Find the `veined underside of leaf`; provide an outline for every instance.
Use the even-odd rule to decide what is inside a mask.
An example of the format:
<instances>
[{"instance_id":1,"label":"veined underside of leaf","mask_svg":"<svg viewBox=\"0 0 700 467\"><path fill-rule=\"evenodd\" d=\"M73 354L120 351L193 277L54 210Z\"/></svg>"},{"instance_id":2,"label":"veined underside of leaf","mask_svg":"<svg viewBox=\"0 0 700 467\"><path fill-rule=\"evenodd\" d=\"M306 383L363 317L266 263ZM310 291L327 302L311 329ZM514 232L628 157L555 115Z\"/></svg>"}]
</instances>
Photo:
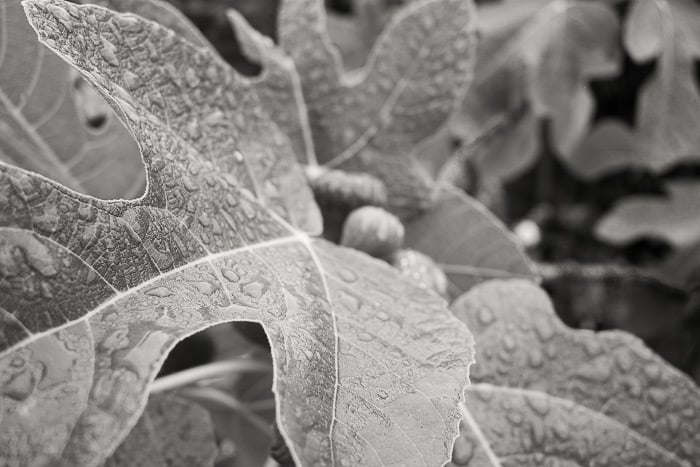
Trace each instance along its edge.
<instances>
[{"instance_id":1,"label":"veined underside of leaf","mask_svg":"<svg viewBox=\"0 0 700 467\"><path fill-rule=\"evenodd\" d=\"M138 422L121 445L105 462L104 467L201 467L213 466L218 449L215 440L214 426L208 412L193 402L174 396L153 395L149 398L148 403Z\"/></svg>"},{"instance_id":2,"label":"veined underside of leaf","mask_svg":"<svg viewBox=\"0 0 700 467\"><path fill-rule=\"evenodd\" d=\"M435 204L425 212L405 224L406 233L405 246L422 252L434 259L445 272L450 282L449 294L455 299L475 285L494 278L529 278L536 280L537 276L535 269L522 247L502 223L477 201L462 193L456 188L443 186Z\"/></svg>"},{"instance_id":3,"label":"veined underside of leaf","mask_svg":"<svg viewBox=\"0 0 700 467\"><path fill-rule=\"evenodd\" d=\"M51 177L69 187L85 193L103 198L134 198L142 193L145 183L144 171L136 144L108 106L104 105L106 120L100 124L100 128L91 128L84 107L87 103L79 101L81 93L76 90L76 77L70 67L37 41L36 36L25 18L19 0L0 0L0 161L8 162ZM102 100L83 91L82 98Z\"/></svg>"},{"instance_id":4,"label":"veined underside of leaf","mask_svg":"<svg viewBox=\"0 0 700 467\"><path fill-rule=\"evenodd\" d=\"M530 282L519 280L497 281L478 285L454 303L452 311L474 331L478 363L473 367L472 384L467 390L460 439L456 442L452 463L461 466L541 466L545 465L662 467L695 465L700 455L700 390L691 380L656 356L635 337L619 331L595 332L569 329L558 319L545 292Z\"/></svg>"},{"instance_id":5,"label":"veined underside of leaf","mask_svg":"<svg viewBox=\"0 0 700 467\"><path fill-rule=\"evenodd\" d=\"M147 172L148 190L140 200L103 201L77 193L39 175L2 164L0 168L0 306L2 312L0 426L1 464L98 465L132 429L146 402L148 388L167 352L179 339L216 323L237 320L259 321L265 327L273 351L278 424L299 465L388 465L437 465L448 459L459 418L457 403L462 397L473 353L469 331L447 310L443 301L404 280L392 268L365 255L310 238L302 232L318 233L321 218L286 138L270 120L255 91L255 84L239 75L208 50L191 45L169 30L133 15L115 13L97 6L79 6L58 0L25 1L25 9L41 40L82 72L118 112L140 146Z\"/></svg>"},{"instance_id":6,"label":"veined underside of leaf","mask_svg":"<svg viewBox=\"0 0 700 467\"><path fill-rule=\"evenodd\" d=\"M292 57L300 76L317 156L319 163L352 171L368 172L383 179L388 189L393 210L408 216L428 204L432 191L432 179L419 163L420 155L413 152L419 143L438 131L461 100L471 78L475 49L475 13L471 0L424 0L411 3L394 16L378 39L364 67L349 73L343 70L339 53L332 44L326 29L325 11L321 0L291 0L282 2L279 15L279 35L281 47Z\"/></svg>"},{"instance_id":7,"label":"veined underside of leaf","mask_svg":"<svg viewBox=\"0 0 700 467\"><path fill-rule=\"evenodd\" d=\"M600 123L573 156L572 163L582 175L593 177L631 166L647 168L659 172L679 162L700 158L700 137L696 127L700 117L700 95L696 78L695 63L700 57L700 6L693 0L636 0L631 7L626 20L623 37L626 48L635 61L641 63L657 60L656 70L641 90L634 129L616 120L607 120Z\"/></svg>"},{"instance_id":8,"label":"veined underside of leaf","mask_svg":"<svg viewBox=\"0 0 700 467\"><path fill-rule=\"evenodd\" d=\"M593 115L594 101L586 82L591 78L611 76L618 71L617 43L619 30L618 20L610 7L602 3L573 0L507 0L484 4L479 10L479 27L483 39L480 44L474 81L458 116L452 123L453 132L468 141L477 137L495 126L502 126L497 137L485 139L473 158L487 180L506 180L522 172L533 162L539 150L539 120L545 118L551 121L550 142L560 155L569 156L587 132Z\"/></svg>"}]
</instances>

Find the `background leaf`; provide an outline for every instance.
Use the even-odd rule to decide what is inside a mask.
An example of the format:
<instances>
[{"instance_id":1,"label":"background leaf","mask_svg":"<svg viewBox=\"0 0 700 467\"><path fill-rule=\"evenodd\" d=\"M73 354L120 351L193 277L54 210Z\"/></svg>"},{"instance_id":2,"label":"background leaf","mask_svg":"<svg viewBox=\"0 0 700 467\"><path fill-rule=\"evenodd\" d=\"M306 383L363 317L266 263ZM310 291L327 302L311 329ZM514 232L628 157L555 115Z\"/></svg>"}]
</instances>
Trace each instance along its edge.
<instances>
[{"instance_id":1,"label":"background leaf","mask_svg":"<svg viewBox=\"0 0 700 467\"><path fill-rule=\"evenodd\" d=\"M405 242L406 247L415 249L429 255L442 267L451 282L449 292L455 298L468 290L475 285L489 279L516 277L537 278L534 268L523 249L502 223L477 201L461 193L457 189L445 186L441 188L439 199L429 210L405 224L406 237Z\"/></svg>"},{"instance_id":2,"label":"background leaf","mask_svg":"<svg viewBox=\"0 0 700 467\"><path fill-rule=\"evenodd\" d=\"M695 124L700 118L700 94L695 76L694 62L700 57L700 6L693 0L656 1L636 0L632 4L625 23L623 39L626 48L636 62L643 63L656 60L656 69L652 77L644 84L639 97L635 126L631 128L613 120L606 120L600 123L570 161L573 166L582 176L593 177L626 167L635 166L660 172L677 163L698 158L700 154L700 141Z\"/></svg>"},{"instance_id":3,"label":"background leaf","mask_svg":"<svg viewBox=\"0 0 700 467\"><path fill-rule=\"evenodd\" d=\"M73 189L102 198L135 198L143 192L145 182L144 171L136 144L108 106L69 66L38 42L23 13L19 0L0 0L0 27L3 31L0 37L0 161L8 162L53 178Z\"/></svg>"},{"instance_id":4,"label":"background leaf","mask_svg":"<svg viewBox=\"0 0 700 467\"><path fill-rule=\"evenodd\" d=\"M470 81L474 55L475 16L471 2L459 0L427 0L411 3L394 16L376 42L364 67L349 73L343 70L339 53L332 44L326 29L325 12L321 0L283 1L279 18L279 35L281 47L293 58L300 76L319 163L346 170L368 172L382 179L387 186L391 206L401 214L410 215L430 202L432 179L418 161L420 154L411 154L416 145L439 130L463 96L465 87Z\"/></svg>"},{"instance_id":5,"label":"background leaf","mask_svg":"<svg viewBox=\"0 0 700 467\"><path fill-rule=\"evenodd\" d=\"M505 1L485 3L479 10L479 29L483 38L480 44L474 82L452 127L454 132L468 142L497 124L503 126L498 137L486 139L475 161L486 179L508 179L520 173L534 161L540 148L538 119L549 118L552 123L549 137L556 152L563 156L569 155L587 132L594 110L593 97L587 85L588 79L614 75L619 69L617 40L619 25L614 12L607 6L598 2L551 0Z\"/></svg>"},{"instance_id":6,"label":"background leaf","mask_svg":"<svg viewBox=\"0 0 700 467\"><path fill-rule=\"evenodd\" d=\"M113 105L139 143L147 170L148 192L139 200L102 201L76 193L57 183L15 167L0 164L0 306L4 310L0 375L3 382L0 445L12 447L3 453L2 463L49 463L57 465L97 465L123 440L145 406L148 388L169 349L180 339L219 322L242 320L261 322L266 330L274 358L277 422L299 465L403 463L418 458L433 466L448 459L459 418L457 403L462 398L473 353L469 331L446 309L444 301L403 279L392 267L365 255L310 238L301 231L318 232L318 211L287 141L263 109L252 82L234 72L208 50L190 44L156 23L94 6L78 6L58 0L25 2L27 14L42 40L79 69Z\"/></svg>"},{"instance_id":7,"label":"background leaf","mask_svg":"<svg viewBox=\"0 0 700 467\"><path fill-rule=\"evenodd\" d=\"M138 422L115 452L105 461L105 467L139 467L170 467L213 466L218 449L214 437L214 431L209 413L201 407L190 401L173 396L151 396L145 409Z\"/></svg>"},{"instance_id":8,"label":"background leaf","mask_svg":"<svg viewBox=\"0 0 700 467\"><path fill-rule=\"evenodd\" d=\"M455 465L545 465L549 463L580 465L691 466L699 456L700 391L691 380L665 363L631 335L616 331L596 333L589 331L568 329L559 321L545 293L531 282L518 280L488 282L473 288L453 305L454 313L467 323L475 334L478 361L472 375L472 386L468 389L460 440L456 444L452 459Z\"/></svg>"},{"instance_id":9,"label":"background leaf","mask_svg":"<svg viewBox=\"0 0 700 467\"><path fill-rule=\"evenodd\" d=\"M678 248L688 248L700 241L700 207L697 202L700 195L700 184L694 181L671 181L667 183L668 194L667 198L656 196L646 195L628 196L617 203L599 222L596 227L596 233L601 239L614 244L625 244L646 237L663 239Z\"/></svg>"}]
</instances>

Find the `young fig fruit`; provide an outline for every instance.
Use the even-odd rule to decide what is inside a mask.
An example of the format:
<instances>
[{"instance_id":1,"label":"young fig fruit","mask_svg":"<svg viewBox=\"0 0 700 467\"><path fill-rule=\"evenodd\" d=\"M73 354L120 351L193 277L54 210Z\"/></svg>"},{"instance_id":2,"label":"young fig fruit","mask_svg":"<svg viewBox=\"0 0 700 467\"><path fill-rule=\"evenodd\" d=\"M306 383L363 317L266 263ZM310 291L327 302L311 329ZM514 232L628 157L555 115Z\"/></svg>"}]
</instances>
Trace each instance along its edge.
<instances>
[{"instance_id":1,"label":"young fig fruit","mask_svg":"<svg viewBox=\"0 0 700 467\"><path fill-rule=\"evenodd\" d=\"M394 254L391 260L391 264L403 275L409 278L422 288L432 290L444 298L448 300L448 279L443 271L429 256L417 251L409 249L401 249Z\"/></svg>"},{"instance_id":2,"label":"young fig fruit","mask_svg":"<svg viewBox=\"0 0 700 467\"><path fill-rule=\"evenodd\" d=\"M367 205L384 206L387 202L387 195L384 183L372 175L363 173L352 173L341 170L330 169L320 166L307 166L305 170L308 181L312 189L317 202L322 206L342 207L348 210Z\"/></svg>"},{"instance_id":3,"label":"young fig fruit","mask_svg":"<svg viewBox=\"0 0 700 467\"><path fill-rule=\"evenodd\" d=\"M382 208L371 206L366 206L353 210L344 222L340 245L357 249L377 258L387 259L402 246L404 239L404 226L398 218Z\"/></svg>"}]
</instances>

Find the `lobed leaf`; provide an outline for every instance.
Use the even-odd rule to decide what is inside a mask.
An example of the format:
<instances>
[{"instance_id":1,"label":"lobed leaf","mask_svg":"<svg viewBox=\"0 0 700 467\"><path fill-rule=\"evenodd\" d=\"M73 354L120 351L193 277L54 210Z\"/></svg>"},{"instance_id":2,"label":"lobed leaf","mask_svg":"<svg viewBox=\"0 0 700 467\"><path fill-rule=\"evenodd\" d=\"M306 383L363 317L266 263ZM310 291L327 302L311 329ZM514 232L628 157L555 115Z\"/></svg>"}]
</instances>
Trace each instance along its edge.
<instances>
[{"instance_id":1,"label":"lobed leaf","mask_svg":"<svg viewBox=\"0 0 700 467\"><path fill-rule=\"evenodd\" d=\"M679 248L687 248L700 241L700 210L697 201L700 197L700 184L692 181L672 181L667 184L668 194L666 198L648 195L629 196L618 202L598 223L595 230L597 236L604 240L614 244L625 244L646 237L660 238Z\"/></svg>"},{"instance_id":2,"label":"lobed leaf","mask_svg":"<svg viewBox=\"0 0 700 467\"><path fill-rule=\"evenodd\" d=\"M692 466L700 456L700 390L692 381L652 353L635 337L619 331L599 332L569 329L558 319L546 294L531 282L519 280L486 282L472 289L453 305L453 312L473 329L478 351L478 362L472 373L473 384L468 388L460 439L456 443L452 461L454 465L474 466L575 465Z\"/></svg>"},{"instance_id":3,"label":"lobed leaf","mask_svg":"<svg viewBox=\"0 0 700 467\"><path fill-rule=\"evenodd\" d=\"M149 397L148 403L138 422L115 452L105 462L105 467L140 467L170 467L213 466L218 449L214 437L214 428L208 412L193 402L174 396L156 396Z\"/></svg>"},{"instance_id":4,"label":"lobed leaf","mask_svg":"<svg viewBox=\"0 0 700 467\"><path fill-rule=\"evenodd\" d=\"M97 465L109 455L135 424L146 403L147 391L168 351L182 338L222 321L258 321L265 327L272 349L278 424L299 465L441 464L449 457L459 418L457 403L462 397L473 353L469 331L445 307L444 301L412 285L389 266L364 255L306 236L319 231L320 216L285 135L272 123L257 94L256 83L237 74L209 50L190 43L152 21L90 5L79 6L60 0L31 0L23 5L41 40L81 72L114 107L139 144L147 172L148 190L140 200L103 201L77 193L41 176L12 166L0 165L0 304L3 324L0 339L0 464Z\"/></svg>"},{"instance_id":5,"label":"lobed leaf","mask_svg":"<svg viewBox=\"0 0 700 467\"><path fill-rule=\"evenodd\" d=\"M537 275L534 267L521 246L502 223L478 202L451 187L443 186L437 201L429 210L405 224L405 246L422 252L433 258L445 272L450 282L449 294L455 298L468 290L475 285L490 279L518 277L535 279Z\"/></svg>"},{"instance_id":6,"label":"lobed leaf","mask_svg":"<svg viewBox=\"0 0 700 467\"><path fill-rule=\"evenodd\" d=\"M260 78L252 80L263 106L273 120L289 138L298 160L304 163L315 163L315 155L298 75L291 60L274 46L271 40L261 34L251 27L242 15L232 8L227 14L244 54L249 59L261 65L263 69ZM214 48L185 15L171 5L159 0L108 0L88 1L83 2L97 4L120 12L131 13L156 22L174 31L193 44L206 48L215 53Z\"/></svg>"},{"instance_id":7,"label":"lobed leaf","mask_svg":"<svg viewBox=\"0 0 700 467\"><path fill-rule=\"evenodd\" d=\"M505 1L485 3L479 10L479 28L483 38L479 50L474 83L463 104L459 117L453 122L453 131L470 139L487 131L490 126L501 124L500 137L486 139L475 160L487 179L508 179L520 173L532 163L540 150L538 120L544 118L551 119L551 143L558 154L565 157L571 154L588 130L594 111L593 97L587 85L588 79L613 75L619 68L617 48L618 21L610 6L597 2L554 0Z\"/></svg>"},{"instance_id":8,"label":"lobed leaf","mask_svg":"<svg viewBox=\"0 0 700 467\"><path fill-rule=\"evenodd\" d=\"M319 0L282 1L279 17L279 36L281 46L292 58L301 77L302 90L308 110L314 143L319 162L331 167L368 172L381 178L387 186L391 206L401 214L409 215L429 203L432 192L432 179L419 163L420 155L412 153L416 145L439 130L461 99L470 80L474 56L475 15L471 1L457 0L425 0L411 3L394 16L376 42L365 65L349 74L343 70L339 54L328 36L323 2Z\"/></svg>"},{"instance_id":9,"label":"lobed leaf","mask_svg":"<svg viewBox=\"0 0 700 467\"><path fill-rule=\"evenodd\" d=\"M640 94L635 127L631 128L614 121L603 121L572 158L571 163L583 175L589 177L598 176L617 169L632 166L647 168L658 172L684 160L697 158L700 154L700 142L694 122L700 120L700 97L695 78L694 63L700 56L700 32L697 26L700 22L700 6L693 0L656 1L636 0L632 5L625 24L623 37L625 46L634 60L641 63L656 59L657 65L654 74L643 87Z\"/></svg>"},{"instance_id":10,"label":"lobed leaf","mask_svg":"<svg viewBox=\"0 0 700 467\"><path fill-rule=\"evenodd\" d=\"M0 5L0 119L0 161L11 163L51 177L73 189L102 198L133 198L142 193L145 181L137 146L111 110L93 90L79 81L70 67L39 43L24 15L19 0L1 0Z\"/></svg>"}]
</instances>

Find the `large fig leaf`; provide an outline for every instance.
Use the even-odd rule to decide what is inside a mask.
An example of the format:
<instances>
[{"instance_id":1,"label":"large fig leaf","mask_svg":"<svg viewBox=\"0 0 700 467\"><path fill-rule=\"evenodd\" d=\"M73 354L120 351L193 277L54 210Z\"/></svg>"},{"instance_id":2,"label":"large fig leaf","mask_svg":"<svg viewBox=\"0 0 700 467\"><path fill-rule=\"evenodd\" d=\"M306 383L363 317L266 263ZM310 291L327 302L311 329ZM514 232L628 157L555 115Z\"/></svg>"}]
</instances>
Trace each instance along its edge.
<instances>
[{"instance_id":1,"label":"large fig leaf","mask_svg":"<svg viewBox=\"0 0 700 467\"><path fill-rule=\"evenodd\" d=\"M263 70L259 78L255 80L257 92L268 114L290 139L297 158L304 163L316 163L306 109L304 105L299 77L290 58L275 47L271 40L251 27L242 15L235 10L229 10L227 13L244 54L251 60L261 65ZM185 15L168 3L158 0L83 0L83 3L91 3L101 5L116 11L135 14L158 23L171 29L192 43L207 48L214 52L214 48Z\"/></svg>"},{"instance_id":2,"label":"large fig leaf","mask_svg":"<svg viewBox=\"0 0 700 467\"><path fill-rule=\"evenodd\" d=\"M150 397L144 412L139 420L127 437L105 464L105 467L200 467L213 466L218 449L214 437L214 428L209 414L205 409L190 401L174 396L162 396L156 395Z\"/></svg>"},{"instance_id":3,"label":"large fig leaf","mask_svg":"<svg viewBox=\"0 0 700 467\"><path fill-rule=\"evenodd\" d=\"M428 255L436 261L445 272L450 282L450 294L455 298L479 283L489 279L514 277L527 278L536 278L534 268L523 249L500 221L477 201L450 187L442 187L437 201L430 209L405 224L406 237L405 245Z\"/></svg>"},{"instance_id":4,"label":"large fig leaf","mask_svg":"<svg viewBox=\"0 0 700 467\"><path fill-rule=\"evenodd\" d=\"M343 71L339 53L332 44L327 32L325 13L322 0L290 0L282 2L279 16L279 37L281 45L293 59L300 76L318 160L323 164L348 170L369 172L383 179L387 186L393 208L404 215L424 206L430 198L432 179L418 161L420 155L413 152L417 144L433 134L443 125L461 99L470 80L475 52L475 14L471 0L425 0L413 2L395 14L378 39L364 66L350 73Z\"/></svg>"},{"instance_id":5,"label":"large fig leaf","mask_svg":"<svg viewBox=\"0 0 700 467\"><path fill-rule=\"evenodd\" d=\"M490 281L472 289L454 304L453 311L474 331L478 353L472 376L473 383L468 390L460 438L455 445L452 464L466 466L506 466L578 465L658 467L695 465L700 455L700 390L692 381L648 350L637 338L619 331L599 332L569 329L558 319L546 294L529 280Z\"/></svg>"},{"instance_id":6,"label":"large fig leaf","mask_svg":"<svg viewBox=\"0 0 700 467\"><path fill-rule=\"evenodd\" d=\"M619 31L618 20L610 7L602 3L572 0L506 0L484 4L479 10L479 28L483 38L480 44L474 82L465 100L458 118L454 119L453 130L469 141L497 123L504 126L498 138L487 138L474 161L487 179L507 179L516 175L533 162L540 148L537 139L539 135L538 119L548 118L552 121L550 134L552 146L562 156L569 155L587 132L594 110L593 98L587 84L588 79L615 74L619 68L617 38Z\"/></svg>"},{"instance_id":7,"label":"large fig leaf","mask_svg":"<svg viewBox=\"0 0 700 467\"><path fill-rule=\"evenodd\" d=\"M625 244L646 237L662 239L679 248L687 248L700 241L700 207L697 202L700 198L700 183L692 181L675 181L668 183L668 196L665 198L657 196L645 195L630 196L618 202L598 223L595 230L597 236L604 240L614 244Z\"/></svg>"},{"instance_id":8,"label":"large fig leaf","mask_svg":"<svg viewBox=\"0 0 700 467\"><path fill-rule=\"evenodd\" d=\"M643 87L640 95L635 127L631 128L619 122L612 120L601 122L572 157L571 163L584 176L598 176L617 169L634 166L661 171L681 161L700 157L700 138L695 123L700 120L700 95L696 78L695 63L700 57L700 6L695 0L636 0L631 7L624 28L624 44L634 60L641 63L657 60L655 73Z\"/></svg>"},{"instance_id":9,"label":"large fig leaf","mask_svg":"<svg viewBox=\"0 0 700 467\"><path fill-rule=\"evenodd\" d=\"M19 0L0 0L0 161L8 162L51 177L72 189L103 198L132 198L142 194L145 182L144 172L136 144L108 106L90 87L80 83L74 71L39 42L24 15ZM95 128L89 120L94 117L101 119ZM97 106L96 116L92 116L91 107Z\"/></svg>"},{"instance_id":10,"label":"large fig leaf","mask_svg":"<svg viewBox=\"0 0 700 467\"><path fill-rule=\"evenodd\" d=\"M0 336L0 464L96 465L114 450L136 422L145 405L148 389L169 349L181 338L219 322L243 320L262 322L270 340L274 362L274 385L279 426L299 465L441 464L448 458L459 420L457 404L467 383L473 348L468 330L445 307L444 301L412 285L386 264L306 235L319 232L320 216L287 140L267 115L251 81L239 75L208 50L191 44L157 23L91 5L79 6L59 0L25 1L25 10L43 42L80 70L116 109L140 146L149 184L142 199L103 201L71 191L57 182L12 166L0 165L0 303L3 324Z\"/></svg>"}]
</instances>

